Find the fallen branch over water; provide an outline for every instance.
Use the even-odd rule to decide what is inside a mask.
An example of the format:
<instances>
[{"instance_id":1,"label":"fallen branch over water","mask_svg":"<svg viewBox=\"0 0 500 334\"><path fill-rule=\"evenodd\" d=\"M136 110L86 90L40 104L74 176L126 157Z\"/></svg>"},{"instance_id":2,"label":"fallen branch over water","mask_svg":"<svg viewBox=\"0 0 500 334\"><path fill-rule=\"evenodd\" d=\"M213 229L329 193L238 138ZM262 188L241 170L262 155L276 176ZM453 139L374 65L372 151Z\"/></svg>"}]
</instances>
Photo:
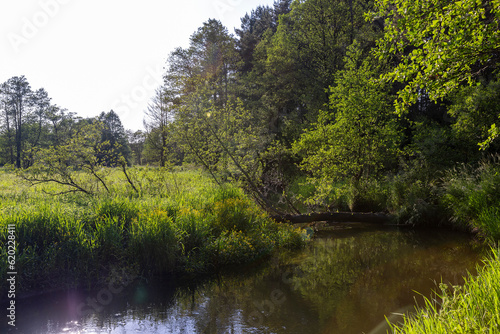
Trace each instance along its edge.
<instances>
[{"instance_id":1,"label":"fallen branch over water","mask_svg":"<svg viewBox=\"0 0 500 334\"><path fill-rule=\"evenodd\" d=\"M272 218L279 222L295 224L298 223L306 223L322 221L326 221L344 223L352 222L363 223L383 224L391 222L393 216L383 213L371 213L349 212L326 212L322 213L317 213L294 215L273 216Z\"/></svg>"}]
</instances>

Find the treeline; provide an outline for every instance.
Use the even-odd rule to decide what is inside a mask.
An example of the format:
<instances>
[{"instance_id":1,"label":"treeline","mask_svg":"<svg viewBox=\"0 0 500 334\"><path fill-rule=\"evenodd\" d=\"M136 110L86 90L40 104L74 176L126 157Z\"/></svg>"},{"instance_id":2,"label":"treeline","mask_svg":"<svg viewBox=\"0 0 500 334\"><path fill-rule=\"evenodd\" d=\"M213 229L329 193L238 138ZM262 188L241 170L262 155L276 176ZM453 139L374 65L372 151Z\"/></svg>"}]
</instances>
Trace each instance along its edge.
<instances>
[{"instance_id":1,"label":"treeline","mask_svg":"<svg viewBox=\"0 0 500 334\"><path fill-rule=\"evenodd\" d=\"M166 166L189 162L203 166L219 184L229 180L239 180L260 203L274 211L301 211L321 208L329 210L395 210L406 201L406 211L421 204L417 198L432 206L433 187L447 171L461 164L476 166L487 157L497 154L499 149L497 122L500 114L500 86L498 68L500 53L500 11L496 2L486 0L481 2L432 0L426 7L408 0L380 1L352 0L278 0L271 6L260 6L241 19L241 27L232 34L217 20L210 19L191 35L188 48L177 48L168 57L163 87L159 87L145 115L145 130L126 134L115 113L102 114L100 118L107 126L108 135L102 134L102 141L118 140L128 163ZM28 168L32 162L30 152L34 147L56 145L77 131L79 124L87 122L51 104L43 90L31 92L24 78L14 78L2 86L2 162ZM391 184L391 188L377 193L380 183ZM419 188L409 191L412 195L402 195L404 186ZM26 103L17 97L24 94L30 97Z\"/></svg>"},{"instance_id":2,"label":"treeline","mask_svg":"<svg viewBox=\"0 0 500 334\"><path fill-rule=\"evenodd\" d=\"M103 124L100 135L95 145L103 145L118 152L130 163L132 157L127 135L117 114L113 111L103 112L96 118L83 118L56 105L52 104L48 93L42 88L34 91L24 76L11 78L0 85L0 110L1 114L0 151L0 165L11 165L17 168L30 168L36 161L36 152L52 147L60 147L65 145L73 138L79 134L86 125L97 123ZM106 167L114 165L105 153L98 157Z\"/></svg>"}]
</instances>

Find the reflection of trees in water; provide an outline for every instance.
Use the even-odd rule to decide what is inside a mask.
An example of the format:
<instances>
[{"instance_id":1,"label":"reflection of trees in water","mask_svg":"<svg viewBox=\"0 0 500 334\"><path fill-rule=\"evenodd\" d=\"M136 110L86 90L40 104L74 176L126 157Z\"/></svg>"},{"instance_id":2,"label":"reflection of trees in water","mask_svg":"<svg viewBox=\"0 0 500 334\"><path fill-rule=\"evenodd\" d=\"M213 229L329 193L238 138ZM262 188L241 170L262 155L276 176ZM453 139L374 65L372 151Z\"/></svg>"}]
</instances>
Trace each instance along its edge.
<instances>
[{"instance_id":1,"label":"reflection of trees in water","mask_svg":"<svg viewBox=\"0 0 500 334\"><path fill-rule=\"evenodd\" d=\"M352 286L365 271L375 268L395 257L400 255L404 244L404 237L398 233L381 233L369 233L361 234L355 237L348 237L340 239L321 239L316 241L309 250L311 254L299 267L302 274L296 277L293 282L294 289L300 292L305 298L311 302L318 311L322 321L331 317L337 307L351 290Z\"/></svg>"},{"instance_id":2,"label":"reflection of trees in water","mask_svg":"<svg viewBox=\"0 0 500 334\"><path fill-rule=\"evenodd\" d=\"M370 327L383 319L384 314L415 302L416 291L428 295L441 280L455 284L462 283L462 277L478 262L478 254L466 237L450 238L450 231L445 234L434 231L430 235L412 232L398 233L381 231L360 234L355 237L318 240L310 249L311 255L299 267L303 274L294 278L294 288L298 291L319 311L320 321L328 321L326 327L337 331L369 331Z\"/></svg>"}]
</instances>

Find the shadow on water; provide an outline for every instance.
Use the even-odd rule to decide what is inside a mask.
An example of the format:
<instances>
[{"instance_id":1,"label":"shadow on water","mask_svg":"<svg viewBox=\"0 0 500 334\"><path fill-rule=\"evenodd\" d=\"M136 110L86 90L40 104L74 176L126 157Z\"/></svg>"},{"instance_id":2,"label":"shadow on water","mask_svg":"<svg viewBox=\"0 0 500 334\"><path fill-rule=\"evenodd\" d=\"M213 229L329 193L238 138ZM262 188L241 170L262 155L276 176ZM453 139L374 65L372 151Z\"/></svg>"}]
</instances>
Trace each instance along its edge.
<instances>
[{"instance_id":1,"label":"shadow on water","mask_svg":"<svg viewBox=\"0 0 500 334\"><path fill-rule=\"evenodd\" d=\"M371 333L383 332L384 315L391 316L391 312L405 312L412 309L414 304L422 301L420 293L428 296L437 288L436 283L461 284L468 271L475 274L475 269L486 250L467 235L447 230L399 230L395 228L364 228L318 232L314 240L302 251L277 255L264 265L242 268L236 273L226 273L194 284L183 280L165 280L158 282L134 282L118 293L104 293L105 288L93 292L77 291L56 294L19 301L17 333L242 333Z\"/></svg>"}]
</instances>

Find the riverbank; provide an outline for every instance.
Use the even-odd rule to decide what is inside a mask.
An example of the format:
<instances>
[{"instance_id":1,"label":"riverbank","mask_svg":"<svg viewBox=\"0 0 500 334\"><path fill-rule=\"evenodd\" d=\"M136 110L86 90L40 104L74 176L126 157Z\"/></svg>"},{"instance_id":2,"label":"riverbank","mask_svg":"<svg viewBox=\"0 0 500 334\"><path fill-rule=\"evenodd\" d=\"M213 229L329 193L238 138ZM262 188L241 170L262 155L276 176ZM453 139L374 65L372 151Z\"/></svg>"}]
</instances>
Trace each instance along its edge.
<instances>
[{"instance_id":1,"label":"riverbank","mask_svg":"<svg viewBox=\"0 0 500 334\"><path fill-rule=\"evenodd\" d=\"M440 285L441 291L439 295L440 302L427 299L425 305L419 309L415 315L405 317L403 325L392 327L392 333L405 333L409 334L426 333L440 334L459 333L496 333L500 331L500 250L496 249L485 262L485 266L479 269L477 276L467 278L464 285L451 288L445 285Z\"/></svg>"},{"instance_id":2,"label":"riverbank","mask_svg":"<svg viewBox=\"0 0 500 334\"><path fill-rule=\"evenodd\" d=\"M135 172L141 188L141 196L127 191L126 183L111 171L108 180L111 192L92 197L79 193L70 193L56 196L48 194L64 191L60 186L50 185L30 187L22 183L12 172L0 171L0 243L15 245L15 252L4 246L0 255L0 288L2 299L6 297L9 288L8 273L15 273L15 291L17 295L34 290L49 290L59 287L92 287L107 281L116 271L131 276L145 278L173 273L188 274L209 273L228 267L265 259L271 253L280 248L300 248L305 237L301 231L287 225L274 223L238 186L230 185L219 187L200 171L171 172L159 169L145 169Z\"/></svg>"},{"instance_id":3,"label":"riverbank","mask_svg":"<svg viewBox=\"0 0 500 334\"><path fill-rule=\"evenodd\" d=\"M12 172L0 171L0 239L5 245L15 240L16 248L13 266L16 273L14 289L17 295L36 290L47 291L62 286L68 288L81 287L90 288L108 283L119 275L120 281L133 277L146 278L173 274L206 274L222 269L263 260L278 249L295 249L303 246L305 234L285 224L278 224L268 218L242 190L234 185L218 186L200 171L186 170L174 172L158 169L139 168L129 171L140 189L140 194L131 192L125 181L112 171L108 177L110 193L103 193L92 197L77 193L70 193L57 196L46 194L61 192L61 187L52 185L30 187L20 182ZM464 222L468 220L473 228L482 222L490 222L481 226L481 235L494 241L496 230L487 228L496 226L494 213L488 216L484 213L494 212L498 175L495 168L484 168L475 172L474 177L464 171L457 172L440 184L441 191L428 192L433 196L440 195L440 206L430 197L416 196L411 200L422 205L413 209L412 214L421 218L437 208L449 209L446 213L458 227L465 227ZM467 287L444 300L455 300L439 310L429 302L429 309L420 310L415 321L407 318L405 327L393 330L403 333L420 333L413 323L436 317L437 325L445 318L458 312L465 312L464 317L484 315L466 313L468 309L461 296L477 295L476 303L484 301L480 291L497 291L500 272L491 269L491 285L487 290L482 286L483 276L468 279L472 282L478 281L479 291L471 290L463 294ZM2 300L6 297L10 288L9 248L4 247L1 254L0 282ZM406 202L401 202L401 210L411 207L410 196L427 194L422 189L430 189L430 182L423 182L407 188ZM382 194L394 194L383 197L396 203L394 192L408 182L394 180L383 187L372 188ZM486 267L485 271L500 265L497 255ZM375 195L373 191L362 193L366 197ZM488 307L495 307L499 300L493 300ZM358 193L358 203L363 200Z\"/></svg>"},{"instance_id":4,"label":"riverbank","mask_svg":"<svg viewBox=\"0 0 500 334\"><path fill-rule=\"evenodd\" d=\"M480 268L477 276L468 275L465 285L457 287L440 286L440 290L435 298L426 301L425 305L420 305L416 314L406 317L403 324L392 329L394 333L497 333L500 329L500 250L493 245L491 253L484 261L485 265ZM497 245L500 238L500 166L498 157L494 157L488 161L482 162L475 167L463 166L447 171L430 189L428 198L435 199L424 203L423 208L430 207L428 203L436 203L435 207L441 207L446 221L450 226L471 231L477 234L486 244ZM436 300L443 300L437 304Z\"/></svg>"}]
</instances>

